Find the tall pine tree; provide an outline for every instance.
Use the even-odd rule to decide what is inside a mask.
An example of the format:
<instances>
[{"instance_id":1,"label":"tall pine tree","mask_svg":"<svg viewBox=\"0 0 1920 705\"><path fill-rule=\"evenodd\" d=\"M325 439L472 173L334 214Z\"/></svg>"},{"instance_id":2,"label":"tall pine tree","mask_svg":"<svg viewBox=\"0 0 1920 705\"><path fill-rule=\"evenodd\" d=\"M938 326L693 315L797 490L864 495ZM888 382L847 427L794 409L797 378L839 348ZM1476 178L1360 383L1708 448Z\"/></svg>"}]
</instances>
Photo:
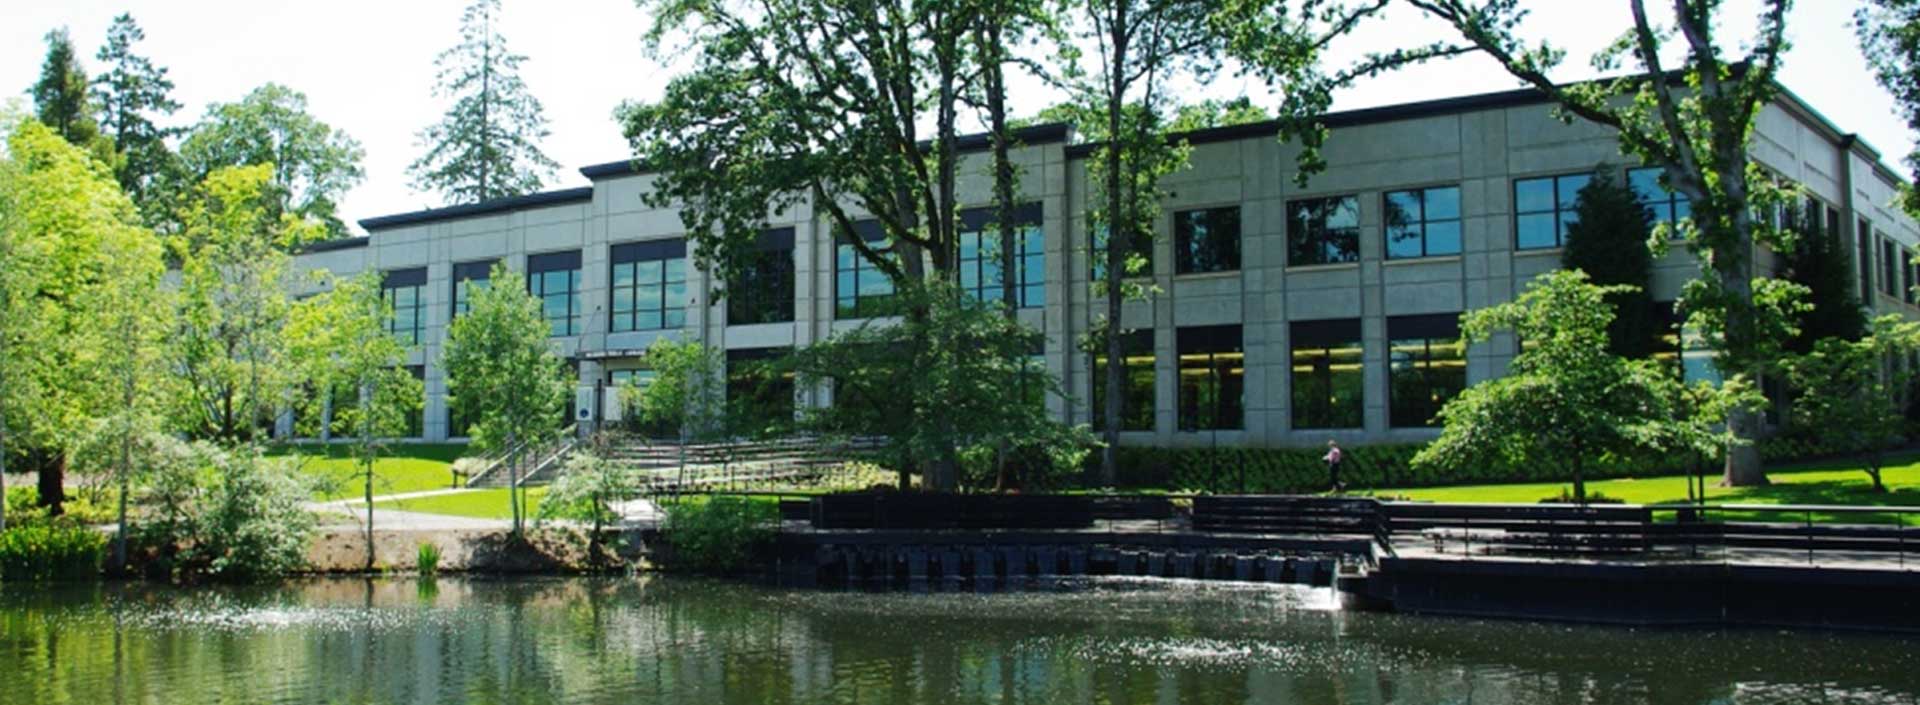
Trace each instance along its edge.
<instances>
[{"instance_id":1,"label":"tall pine tree","mask_svg":"<svg viewBox=\"0 0 1920 705\"><path fill-rule=\"evenodd\" d=\"M168 95L174 86L165 68L157 67L147 58L133 53L133 45L144 40L145 35L129 13L115 18L107 33L107 42L96 55L106 71L93 81L93 95L100 109L99 125L112 139L121 158L115 173L123 189L152 223L168 209L164 204L155 202L159 186L167 181L164 177L169 171L178 168L178 160L166 144L166 139L178 133L179 129L159 127L154 121L156 115L171 115L182 106Z\"/></svg>"},{"instance_id":2,"label":"tall pine tree","mask_svg":"<svg viewBox=\"0 0 1920 705\"><path fill-rule=\"evenodd\" d=\"M500 12L500 0L474 0L462 15L462 42L441 54L435 62L439 70L436 96L452 99L452 104L439 122L424 129L419 136L427 151L407 169L417 190L441 192L449 206L535 192L558 166L537 145L549 132L541 103L531 95L517 71L527 57L507 51L505 39L494 27Z\"/></svg>"},{"instance_id":3,"label":"tall pine tree","mask_svg":"<svg viewBox=\"0 0 1920 705\"><path fill-rule=\"evenodd\" d=\"M1608 327L1609 347L1612 353L1629 358L1645 358L1653 353L1657 334L1648 291L1653 263L1647 239L1652 229L1652 214L1630 187L1612 178L1609 169L1601 168L1579 194L1576 210L1578 221L1567 225L1566 243L1562 255L1562 267L1584 271L1593 283L1600 286L1629 285L1635 290L1609 292L1604 299L1615 308L1615 315Z\"/></svg>"},{"instance_id":4,"label":"tall pine tree","mask_svg":"<svg viewBox=\"0 0 1920 705\"><path fill-rule=\"evenodd\" d=\"M33 98L38 120L70 143L83 148L92 148L101 133L93 117L94 111L88 92L88 77L76 54L67 29L63 27L48 33L45 38L48 48L40 77L29 91Z\"/></svg>"}]
</instances>

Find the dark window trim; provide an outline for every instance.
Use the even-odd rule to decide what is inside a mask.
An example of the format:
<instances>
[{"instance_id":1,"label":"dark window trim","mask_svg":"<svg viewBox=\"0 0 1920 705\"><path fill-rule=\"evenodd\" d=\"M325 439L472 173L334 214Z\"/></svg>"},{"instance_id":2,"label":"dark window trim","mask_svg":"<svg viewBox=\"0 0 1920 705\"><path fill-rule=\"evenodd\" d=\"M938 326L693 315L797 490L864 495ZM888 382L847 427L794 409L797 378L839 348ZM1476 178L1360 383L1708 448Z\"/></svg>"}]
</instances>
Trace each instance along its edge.
<instances>
[{"instance_id":1,"label":"dark window trim","mask_svg":"<svg viewBox=\"0 0 1920 705\"><path fill-rule=\"evenodd\" d=\"M753 320L735 320L742 317L742 312L761 310L758 299L750 284L759 282L745 282L738 293L731 286L727 292L728 304L726 308L727 325L749 325L773 323L789 323L795 320L797 273L795 227L781 227L763 230L758 234L753 247L757 265L769 261L784 265L784 272L773 272L784 275L785 292L778 292L764 310L772 315L763 319L757 317Z\"/></svg>"},{"instance_id":2,"label":"dark window trim","mask_svg":"<svg viewBox=\"0 0 1920 705\"><path fill-rule=\"evenodd\" d=\"M1463 255L1466 235L1464 198L1459 182L1451 182L1401 188L1384 191L1381 195L1382 216L1381 235L1383 260L1407 261L1434 257L1454 257ZM1418 216L1411 219L1405 225L1417 225L1419 229L1420 254L1395 257L1392 252L1391 231L1394 225L1387 216L1392 213L1391 202L1393 195L1406 193L1418 194L1421 211ZM1456 191L1456 206L1459 211L1453 218L1427 218L1427 191L1450 189ZM1428 227L1432 224L1450 222L1459 226L1459 247L1454 252L1432 252Z\"/></svg>"},{"instance_id":3,"label":"dark window trim","mask_svg":"<svg viewBox=\"0 0 1920 705\"><path fill-rule=\"evenodd\" d=\"M425 324L424 317L427 306L424 297L428 269L424 267L405 268L382 272L381 293L390 308L388 322L389 332L399 337L410 346L418 346L422 341ZM401 307L398 300L398 291L402 289L413 289L413 304L405 308L411 325L403 328L401 324Z\"/></svg>"},{"instance_id":4,"label":"dark window trim","mask_svg":"<svg viewBox=\"0 0 1920 705\"><path fill-rule=\"evenodd\" d=\"M569 272L567 331L551 331L551 337L569 337L579 335L584 332L576 329L583 312L584 302L580 301L581 295L581 250L572 250L529 255L527 259L528 271L525 276L529 294L542 301L542 315L545 320L544 300L549 293L545 291L544 286L535 287L535 280L543 280L540 275L555 272ZM551 326L553 319L547 319Z\"/></svg>"},{"instance_id":5,"label":"dark window trim","mask_svg":"<svg viewBox=\"0 0 1920 705\"><path fill-rule=\"evenodd\" d=\"M1361 364L1365 359L1365 343L1362 333L1361 318L1344 318L1323 320L1293 321L1289 323L1288 359L1289 401L1289 428L1293 430L1325 430L1365 428L1365 370L1361 370L1360 396L1358 400L1360 416L1354 426L1336 426L1304 425L1301 410L1293 401L1301 391L1293 386L1298 354L1304 350L1318 350L1331 359L1332 349L1358 345L1361 351Z\"/></svg>"},{"instance_id":6,"label":"dark window trim","mask_svg":"<svg viewBox=\"0 0 1920 705\"><path fill-rule=\"evenodd\" d=\"M686 241L679 238L616 244L611 248L608 269L608 331L616 333L681 329L685 327L686 301L674 307L667 292L674 281L669 275L670 264L675 261L686 261ZM638 277L638 264L645 262L661 262L660 278L652 282L641 282ZM617 272L622 265L633 265L636 271L632 283L624 286L618 284ZM658 286L659 297L643 306L639 292L643 286ZM656 313L660 322L658 327L639 327L641 313ZM630 292L630 309L622 311L617 303L618 294L624 289ZM692 281L690 266L683 265L679 283L684 288ZM676 308L682 313L682 319L679 326L669 324L670 315Z\"/></svg>"},{"instance_id":7,"label":"dark window trim","mask_svg":"<svg viewBox=\"0 0 1920 705\"><path fill-rule=\"evenodd\" d=\"M1437 425L1431 418L1440 410L1433 407L1424 419L1408 420L1395 418L1394 350L1395 342L1417 340L1422 342L1422 352L1411 361L1412 369L1422 377L1425 389L1430 391L1435 387L1433 346L1436 341L1462 340L1458 313L1389 316L1386 321L1387 331L1386 379L1388 423L1389 428L1432 428ZM1463 367L1461 383L1464 390L1465 380ZM1464 349L1459 361L1465 363ZM1422 406L1433 406L1429 399ZM1454 389L1453 393L1457 395L1461 389Z\"/></svg>"},{"instance_id":8,"label":"dark window trim","mask_svg":"<svg viewBox=\"0 0 1920 705\"><path fill-rule=\"evenodd\" d=\"M1174 211L1171 215L1170 222L1173 238L1173 250L1176 275L1217 273L1241 271L1244 266L1244 216L1242 203L1234 202L1208 206L1201 206ZM1215 214L1231 212L1232 233L1231 246L1225 249L1228 255L1219 259L1231 259L1230 265L1209 269L1199 269L1187 255L1192 251L1191 243L1193 222L1187 216L1209 217ZM1209 222L1208 226L1210 237L1212 227L1218 223Z\"/></svg>"},{"instance_id":9,"label":"dark window trim","mask_svg":"<svg viewBox=\"0 0 1920 705\"><path fill-rule=\"evenodd\" d=\"M1665 168L1656 166L1629 167L1626 172L1626 183L1629 189L1633 189L1640 202L1653 211L1653 221L1656 226L1662 222L1673 223L1669 240L1684 240L1679 227L1681 220L1677 215L1679 204L1686 203L1691 213L1691 201L1686 195L1661 186L1665 194L1664 198L1649 199L1634 188L1634 175L1638 173L1656 172L1655 184L1659 186L1659 178L1664 176Z\"/></svg>"},{"instance_id":10,"label":"dark window trim","mask_svg":"<svg viewBox=\"0 0 1920 705\"><path fill-rule=\"evenodd\" d=\"M498 258L455 263L452 268L452 272L449 303L450 316L449 320L463 313L460 307L464 299L461 294L462 285L471 281L490 281L492 269L502 260Z\"/></svg>"},{"instance_id":11,"label":"dark window trim","mask_svg":"<svg viewBox=\"0 0 1920 705\"><path fill-rule=\"evenodd\" d=\"M1226 425L1202 426L1197 419L1188 416L1189 401L1186 397L1187 386L1183 383L1176 384L1176 428L1183 431L1245 430L1245 378L1244 369L1247 364L1243 325L1237 324L1219 325L1179 327L1175 330L1176 342L1175 350L1177 379L1184 379L1184 371L1188 368L1187 357L1191 355L1205 355L1208 383L1213 388L1216 404L1213 414L1217 423L1222 416L1232 415L1234 423ZM1223 392L1224 380L1216 375L1219 355L1235 353L1241 355L1240 394L1230 401Z\"/></svg>"},{"instance_id":12,"label":"dark window trim","mask_svg":"<svg viewBox=\"0 0 1920 705\"><path fill-rule=\"evenodd\" d=\"M1124 388L1121 403L1121 432L1151 432L1157 430L1158 419L1157 398L1158 376L1157 368L1158 360L1156 334L1154 328L1141 328L1121 334L1121 344L1123 388L1130 377L1126 357L1143 355L1153 359L1145 365L1150 382L1145 403L1146 426L1142 427L1128 425L1130 407ZM1104 395L1105 377L1104 371L1105 347L1091 353L1089 360L1089 423L1096 430L1104 429Z\"/></svg>"},{"instance_id":13,"label":"dark window trim","mask_svg":"<svg viewBox=\"0 0 1920 705\"><path fill-rule=\"evenodd\" d=\"M869 270L878 271L878 267L850 245L850 235L868 243L883 243L877 250L883 253L891 253L892 249L884 229L877 220L863 220L852 223L852 234L836 230L834 237L833 268L834 320L855 320L874 317L875 314L861 312L861 298L858 288L860 273ZM843 293L840 289L839 275L844 271L852 271L854 291ZM852 270L843 270L840 265L839 249L847 246L852 253ZM885 294L874 294L867 297L878 302L888 300L897 295L897 288L889 279L889 292ZM851 310L842 310L841 301L851 299Z\"/></svg>"},{"instance_id":14,"label":"dark window trim","mask_svg":"<svg viewBox=\"0 0 1920 705\"><path fill-rule=\"evenodd\" d=\"M1042 259L1040 287L1045 285L1045 246L1046 236L1043 225L1043 205L1037 201L1017 205L1014 209L1014 218L1011 229L1014 242L1000 242L999 247L1001 273L1003 277L1012 277L1016 308L1031 308L1044 306L1044 288L1037 302L1027 295L1027 289L1037 283L1027 280L1023 260L1026 254L1023 247L1028 229L1038 235L1041 249L1038 254ZM995 219L998 214L995 207L978 207L961 210L957 234L978 233L982 246L977 257L959 260L959 265L964 268L970 264L975 267L977 286L965 288L977 298L984 300L999 300L1004 298L1004 282L993 287L1003 290L987 297L985 245L988 241L989 229L998 235Z\"/></svg>"},{"instance_id":15,"label":"dark window trim","mask_svg":"<svg viewBox=\"0 0 1920 705\"><path fill-rule=\"evenodd\" d=\"M1574 203L1560 203L1560 179L1586 176L1590 181L1596 172L1592 170L1584 170L1532 176L1519 176L1511 179L1509 194L1511 201L1512 216L1510 222L1512 230L1512 244L1514 251L1546 251L1565 247L1565 233L1560 229L1561 213L1576 209L1578 204L1577 190ZM1521 215L1535 215L1550 212L1554 217L1555 223L1554 244L1550 246L1521 246L1520 241L1520 229L1519 224ZM1520 209L1519 186L1522 181L1546 180L1551 182L1551 190L1554 196L1554 208L1550 211L1527 211L1523 213Z\"/></svg>"},{"instance_id":16,"label":"dark window trim","mask_svg":"<svg viewBox=\"0 0 1920 705\"><path fill-rule=\"evenodd\" d=\"M1289 199L1285 203L1286 231L1286 267L1304 267L1357 264L1363 259L1360 250L1361 230L1360 195L1355 193ZM1296 223L1295 208L1301 204L1334 202L1335 201L1352 201L1355 224L1350 228L1340 228L1340 230L1351 230L1354 241L1350 259L1330 261L1295 262L1296 238L1304 238L1309 234L1300 230L1313 230L1312 226L1303 219ZM1334 229L1327 228L1323 212L1318 232L1323 237Z\"/></svg>"}]
</instances>

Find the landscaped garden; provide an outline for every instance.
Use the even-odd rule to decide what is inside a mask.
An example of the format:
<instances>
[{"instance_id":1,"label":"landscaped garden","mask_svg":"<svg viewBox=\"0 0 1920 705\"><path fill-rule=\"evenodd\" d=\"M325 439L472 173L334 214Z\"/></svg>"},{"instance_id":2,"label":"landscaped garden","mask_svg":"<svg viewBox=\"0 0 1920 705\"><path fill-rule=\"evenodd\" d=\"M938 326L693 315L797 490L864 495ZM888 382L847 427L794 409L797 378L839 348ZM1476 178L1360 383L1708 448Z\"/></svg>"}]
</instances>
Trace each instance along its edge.
<instances>
[{"instance_id":1,"label":"landscaped garden","mask_svg":"<svg viewBox=\"0 0 1920 705\"><path fill-rule=\"evenodd\" d=\"M467 444L394 444L385 449L375 462L374 494L378 496L455 488L450 468L453 462L469 452ZM297 454L301 457L301 470L320 479L321 486L317 492L318 498L327 500L360 498L363 494L356 446L341 444L330 445L303 444L276 448L269 456L285 456Z\"/></svg>"}]
</instances>

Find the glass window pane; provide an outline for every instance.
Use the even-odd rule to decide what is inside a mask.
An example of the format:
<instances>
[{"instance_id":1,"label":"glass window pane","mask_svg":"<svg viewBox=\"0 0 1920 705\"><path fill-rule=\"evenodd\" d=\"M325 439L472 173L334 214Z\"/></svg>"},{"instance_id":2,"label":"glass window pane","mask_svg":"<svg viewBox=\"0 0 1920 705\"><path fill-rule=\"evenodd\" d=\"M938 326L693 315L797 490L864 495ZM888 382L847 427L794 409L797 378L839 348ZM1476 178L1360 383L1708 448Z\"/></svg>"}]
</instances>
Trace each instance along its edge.
<instances>
[{"instance_id":1,"label":"glass window pane","mask_svg":"<svg viewBox=\"0 0 1920 705\"><path fill-rule=\"evenodd\" d=\"M1577 204L1580 192L1592 179L1591 175L1585 174L1576 174L1557 178L1557 187L1559 200L1558 205L1561 209L1571 209Z\"/></svg>"},{"instance_id":2,"label":"glass window pane","mask_svg":"<svg viewBox=\"0 0 1920 705\"><path fill-rule=\"evenodd\" d=\"M1516 221L1516 246L1521 249L1542 248L1549 248L1557 245L1557 220L1552 213L1519 215Z\"/></svg>"},{"instance_id":3,"label":"glass window pane","mask_svg":"<svg viewBox=\"0 0 1920 705\"><path fill-rule=\"evenodd\" d=\"M1461 232L1461 225L1459 221L1455 220L1428 224L1426 231L1426 252L1427 256L1456 255L1462 252Z\"/></svg>"},{"instance_id":4,"label":"glass window pane","mask_svg":"<svg viewBox=\"0 0 1920 705\"><path fill-rule=\"evenodd\" d=\"M1357 197L1349 196L1336 199L1326 218L1326 228L1357 228L1359 223L1358 201Z\"/></svg>"},{"instance_id":5,"label":"glass window pane","mask_svg":"<svg viewBox=\"0 0 1920 705\"><path fill-rule=\"evenodd\" d=\"M1418 192L1409 191L1387 193L1385 200L1386 211L1385 221L1389 228L1417 223L1422 219L1421 199Z\"/></svg>"},{"instance_id":6,"label":"glass window pane","mask_svg":"<svg viewBox=\"0 0 1920 705\"><path fill-rule=\"evenodd\" d=\"M623 263L614 265L612 273L613 286L630 286L634 281L634 263Z\"/></svg>"},{"instance_id":7,"label":"glass window pane","mask_svg":"<svg viewBox=\"0 0 1920 705\"><path fill-rule=\"evenodd\" d=\"M1515 194L1516 212L1521 213L1552 211L1555 207L1552 179L1523 179L1515 182Z\"/></svg>"},{"instance_id":8,"label":"glass window pane","mask_svg":"<svg viewBox=\"0 0 1920 705\"><path fill-rule=\"evenodd\" d=\"M1644 202L1651 203L1660 201L1665 199L1667 194L1659 185L1658 181L1660 173L1659 169L1633 169L1628 172L1628 180L1636 195Z\"/></svg>"},{"instance_id":9,"label":"glass window pane","mask_svg":"<svg viewBox=\"0 0 1920 705\"><path fill-rule=\"evenodd\" d=\"M1460 189L1456 187L1441 187L1426 190L1423 194L1423 198L1425 210L1424 216L1427 221L1455 219L1460 218Z\"/></svg>"},{"instance_id":10,"label":"glass window pane","mask_svg":"<svg viewBox=\"0 0 1920 705\"><path fill-rule=\"evenodd\" d=\"M613 290L613 294L612 301L613 311L617 313L631 311L634 307L634 290L630 287L621 287Z\"/></svg>"},{"instance_id":11,"label":"glass window pane","mask_svg":"<svg viewBox=\"0 0 1920 705\"><path fill-rule=\"evenodd\" d=\"M1386 251L1388 259L1411 258L1423 256L1422 232L1416 224L1412 226L1390 226L1387 231L1386 238Z\"/></svg>"},{"instance_id":12,"label":"glass window pane","mask_svg":"<svg viewBox=\"0 0 1920 705\"><path fill-rule=\"evenodd\" d=\"M688 290L684 280L667 284L665 292L664 306L678 308L686 306L688 297Z\"/></svg>"}]
</instances>

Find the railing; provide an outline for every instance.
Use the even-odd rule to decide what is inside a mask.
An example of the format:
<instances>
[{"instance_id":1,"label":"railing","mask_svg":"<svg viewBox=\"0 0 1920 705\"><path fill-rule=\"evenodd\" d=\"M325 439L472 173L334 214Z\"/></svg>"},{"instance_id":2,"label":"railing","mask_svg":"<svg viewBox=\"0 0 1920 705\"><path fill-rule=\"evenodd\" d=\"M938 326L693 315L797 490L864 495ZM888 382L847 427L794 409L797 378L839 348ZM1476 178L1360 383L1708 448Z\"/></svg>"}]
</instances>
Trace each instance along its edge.
<instances>
[{"instance_id":1,"label":"railing","mask_svg":"<svg viewBox=\"0 0 1920 705\"><path fill-rule=\"evenodd\" d=\"M530 453L537 459L530 470L519 478L522 483L533 474L577 447L578 441L574 426L569 426L550 438L524 440L488 458L488 464L467 479L465 486L470 488L486 486L494 475L505 470L511 462ZM511 478L506 484L512 484Z\"/></svg>"}]
</instances>

